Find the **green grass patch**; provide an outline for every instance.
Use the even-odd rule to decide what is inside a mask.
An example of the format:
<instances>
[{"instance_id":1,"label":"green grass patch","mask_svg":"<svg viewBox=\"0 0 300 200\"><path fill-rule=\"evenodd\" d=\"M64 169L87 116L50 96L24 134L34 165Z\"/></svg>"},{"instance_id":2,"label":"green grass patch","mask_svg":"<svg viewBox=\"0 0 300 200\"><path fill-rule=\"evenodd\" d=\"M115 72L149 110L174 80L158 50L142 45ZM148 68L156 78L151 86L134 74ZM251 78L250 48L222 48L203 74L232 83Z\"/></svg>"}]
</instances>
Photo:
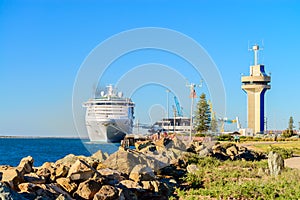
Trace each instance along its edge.
<instances>
[{"instance_id":1,"label":"green grass patch","mask_svg":"<svg viewBox=\"0 0 300 200\"><path fill-rule=\"evenodd\" d=\"M288 158L293 156L294 155L300 155L300 141L283 141L285 142L268 143L256 143L251 146L255 149L254 150L267 153L271 151L272 150L277 152L281 154L284 158Z\"/></svg>"},{"instance_id":2,"label":"green grass patch","mask_svg":"<svg viewBox=\"0 0 300 200\"><path fill-rule=\"evenodd\" d=\"M270 176L265 172L268 167L267 160L251 162L243 161L228 161L222 162L214 158L206 157L208 158L198 159L197 164L200 169L193 174L188 174L184 179L191 187L189 190L183 190L177 189L176 191L178 196L183 199L203 199L208 198L226 199L230 198L243 199L300 199L300 170L285 169L282 174L277 177Z\"/></svg>"}]
</instances>

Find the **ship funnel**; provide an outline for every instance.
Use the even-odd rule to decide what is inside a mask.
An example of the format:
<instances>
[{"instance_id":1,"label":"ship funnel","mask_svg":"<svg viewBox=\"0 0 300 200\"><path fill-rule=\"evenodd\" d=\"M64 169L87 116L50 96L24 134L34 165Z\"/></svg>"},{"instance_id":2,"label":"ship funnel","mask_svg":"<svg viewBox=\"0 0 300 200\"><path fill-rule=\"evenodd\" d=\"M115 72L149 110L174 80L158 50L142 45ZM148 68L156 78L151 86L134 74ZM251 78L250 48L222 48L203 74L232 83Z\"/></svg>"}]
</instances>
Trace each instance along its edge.
<instances>
[{"instance_id":1,"label":"ship funnel","mask_svg":"<svg viewBox=\"0 0 300 200\"><path fill-rule=\"evenodd\" d=\"M118 97L121 97L119 98L123 97L123 93L122 92L118 92Z\"/></svg>"},{"instance_id":2,"label":"ship funnel","mask_svg":"<svg viewBox=\"0 0 300 200\"><path fill-rule=\"evenodd\" d=\"M114 86L111 85L107 86L107 88L108 96L112 96L113 94L113 87Z\"/></svg>"}]
</instances>

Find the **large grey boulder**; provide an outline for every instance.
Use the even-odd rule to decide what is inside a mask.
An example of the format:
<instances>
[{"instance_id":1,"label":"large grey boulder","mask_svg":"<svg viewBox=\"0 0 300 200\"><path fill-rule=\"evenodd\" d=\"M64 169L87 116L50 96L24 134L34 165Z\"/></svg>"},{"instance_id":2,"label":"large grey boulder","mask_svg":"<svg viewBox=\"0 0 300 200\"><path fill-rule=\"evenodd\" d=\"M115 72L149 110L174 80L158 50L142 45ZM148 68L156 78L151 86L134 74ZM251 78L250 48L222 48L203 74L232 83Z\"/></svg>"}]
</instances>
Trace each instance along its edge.
<instances>
[{"instance_id":1,"label":"large grey boulder","mask_svg":"<svg viewBox=\"0 0 300 200\"><path fill-rule=\"evenodd\" d=\"M72 182L71 181L69 178L58 178L56 181L58 185L66 191L71 194L77 189L77 187L76 183Z\"/></svg>"},{"instance_id":2,"label":"large grey boulder","mask_svg":"<svg viewBox=\"0 0 300 200\"><path fill-rule=\"evenodd\" d=\"M212 149L211 149L207 147L205 148L200 151L198 152L200 153L198 153L200 157L205 157L211 154L212 153Z\"/></svg>"},{"instance_id":3,"label":"large grey boulder","mask_svg":"<svg viewBox=\"0 0 300 200\"><path fill-rule=\"evenodd\" d=\"M129 174L136 165L141 164L147 164L146 156L140 153L136 152L126 151L122 150L118 150L118 151L110 155L104 162L104 164L110 168L118 171L122 173Z\"/></svg>"},{"instance_id":4,"label":"large grey boulder","mask_svg":"<svg viewBox=\"0 0 300 200\"><path fill-rule=\"evenodd\" d=\"M137 163L139 163L139 159L131 153L122 150L118 150L118 151L110 155L104 162L104 164L110 168L122 172L120 173L124 173L129 174L130 172Z\"/></svg>"},{"instance_id":5,"label":"large grey boulder","mask_svg":"<svg viewBox=\"0 0 300 200\"><path fill-rule=\"evenodd\" d=\"M195 164L191 164L186 167L188 168L186 168L188 173L190 173L195 174L199 169L197 165Z\"/></svg>"},{"instance_id":6,"label":"large grey boulder","mask_svg":"<svg viewBox=\"0 0 300 200\"><path fill-rule=\"evenodd\" d=\"M138 198L137 194L129 189L120 189L119 196L119 200L138 200Z\"/></svg>"},{"instance_id":7,"label":"large grey boulder","mask_svg":"<svg viewBox=\"0 0 300 200\"><path fill-rule=\"evenodd\" d=\"M235 145L232 146L226 149L226 154L233 160L235 157L236 156L238 155L238 147Z\"/></svg>"},{"instance_id":8,"label":"large grey boulder","mask_svg":"<svg viewBox=\"0 0 300 200\"><path fill-rule=\"evenodd\" d=\"M101 169L97 171L101 174L100 175L104 177L109 185L113 185L117 184L121 181L126 179L121 173L116 170L108 169L110 168L104 168L106 169Z\"/></svg>"},{"instance_id":9,"label":"large grey boulder","mask_svg":"<svg viewBox=\"0 0 300 200\"><path fill-rule=\"evenodd\" d=\"M214 146L216 142L214 141L208 141L210 142L206 142L202 144L200 149L202 150L198 151L196 152L198 153L200 157L205 157L213 153L213 146Z\"/></svg>"},{"instance_id":10,"label":"large grey boulder","mask_svg":"<svg viewBox=\"0 0 300 200\"><path fill-rule=\"evenodd\" d=\"M49 183L51 184L39 184L38 187L39 189L36 190L35 193L38 197L35 199L41 199L45 200L50 199L55 199L61 195L62 194L67 197L69 198L67 199L72 199L70 195L62 189L60 188L58 184L54 183Z\"/></svg>"},{"instance_id":11,"label":"large grey boulder","mask_svg":"<svg viewBox=\"0 0 300 200\"><path fill-rule=\"evenodd\" d=\"M19 184L23 182L24 182L24 177L17 169L11 168L6 170L0 171L0 181L2 182L6 182L10 187L11 188L17 190Z\"/></svg>"},{"instance_id":12,"label":"large grey boulder","mask_svg":"<svg viewBox=\"0 0 300 200\"><path fill-rule=\"evenodd\" d=\"M55 174L56 178L62 177L66 177L68 173L70 168L64 165L62 165L58 166L55 170Z\"/></svg>"},{"instance_id":13,"label":"large grey boulder","mask_svg":"<svg viewBox=\"0 0 300 200\"><path fill-rule=\"evenodd\" d=\"M124 180L120 182L118 186L120 188L125 189L123 188L132 189L142 189L141 185L138 183L131 180Z\"/></svg>"},{"instance_id":14,"label":"large grey boulder","mask_svg":"<svg viewBox=\"0 0 300 200\"><path fill-rule=\"evenodd\" d=\"M104 153L100 150L98 150L98 151L94 153L91 157L92 158L99 162L103 162L109 155L106 153Z\"/></svg>"},{"instance_id":15,"label":"large grey boulder","mask_svg":"<svg viewBox=\"0 0 300 200\"><path fill-rule=\"evenodd\" d=\"M76 160L75 163L74 162L70 168L69 168L67 177L69 177L73 174L75 174L81 172L91 171L92 170L85 165L79 160Z\"/></svg>"},{"instance_id":16,"label":"large grey boulder","mask_svg":"<svg viewBox=\"0 0 300 200\"><path fill-rule=\"evenodd\" d=\"M155 175L153 171L150 167L148 167L145 165L144 165L139 164L135 166L131 172L129 177L130 179L136 181L134 182L145 181L150 181L155 180Z\"/></svg>"},{"instance_id":17,"label":"large grey boulder","mask_svg":"<svg viewBox=\"0 0 300 200\"><path fill-rule=\"evenodd\" d=\"M23 158L20 162L17 168L19 172L21 172L24 176L24 174L32 172L33 168L33 163L34 161L32 157L30 156L26 156L28 157Z\"/></svg>"},{"instance_id":18,"label":"large grey boulder","mask_svg":"<svg viewBox=\"0 0 300 200\"><path fill-rule=\"evenodd\" d=\"M56 161L55 164L56 168L57 168L62 165L66 166L70 168L71 168L72 165L75 164L76 161L81 160L85 161L87 163L92 166L97 163L95 160L95 158L91 157L82 156L82 155L77 156L73 154L70 154L68 155L63 158Z\"/></svg>"},{"instance_id":19,"label":"large grey boulder","mask_svg":"<svg viewBox=\"0 0 300 200\"><path fill-rule=\"evenodd\" d=\"M94 200L114 200L118 199L118 190L112 186L110 185L103 185L100 190L96 193L93 199Z\"/></svg>"},{"instance_id":20,"label":"large grey boulder","mask_svg":"<svg viewBox=\"0 0 300 200\"><path fill-rule=\"evenodd\" d=\"M55 166L57 167L61 165L62 165L66 166L70 168L78 159L78 157L73 154L70 154L66 156L65 157L60 159L55 162Z\"/></svg>"},{"instance_id":21,"label":"large grey boulder","mask_svg":"<svg viewBox=\"0 0 300 200\"><path fill-rule=\"evenodd\" d=\"M156 141L155 142L156 147L159 152L163 151L167 149L172 148L178 149L184 151L187 149L186 145L177 137L175 137L171 139L167 138L162 138Z\"/></svg>"},{"instance_id":22,"label":"large grey boulder","mask_svg":"<svg viewBox=\"0 0 300 200\"><path fill-rule=\"evenodd\" d=\"M54 180L55 178L55 168L54 163L49 162L45 162L43 165L37 168L36 169L35 171L36 175L43 177L47 180Z\"/></svg>"},{"instance_id":23,"label":"large grey boulder","mask_svg":"<svg viewBox=\"0 0 300 200\"><path fill-rule=\"evenodd\" d=\"M34 173L31 173L24 175L24 181L29 183L38 184L44 184L46 183L46 179L42 176L38 176L38 175Z\"/></svg>"},{"instance_id":24,"label":"large grey boulder","mask_svg":"<svg viewBox=\"0 0 300 200\"><path fill-rule=\"evenodd\" d=\"M169 148L174 148L184 151L186 151L187 147L186 145L182 140L175 136L172 140L173 141L166 146Z\"/></svg>"},{"instance_id":25,"label":"large grey boulder","mask_svg":"<svg viewBox=\"0 0 300 200\"><path fill-rule=\"evenodd\" d=\"M71 181L84 181L89 179L93 177L95 173L91 170L90 171L86 171L73 173L67 178L70 178Z\"/></svg>"},{"instance_id":26,"label":"large grey boulder","mask_svg":"<svg viewBox=\"0 0 300 200\"><path fill-rule=\"evenodd\" d=\"M116 152L112 154L105 160L103 164L108 167L110 168L129 175L135 166L140 164L149 167L154 171L156 172L161 169L172 164L176 163L178 160L185 152L179 149L172 148L168 148L161 152L149 152L145 153L129 150L125 151L125 150L120 149Z\"/></svg>"},{"instance_id":27,"label":"large grey boulder","mask_svg":"<svg viewBox=\"0 0 300 200\"><path fill-rule=\"evenodd\" d=\"M77 190L74 194L75 199L93 199L94 195L100 190L101 186L102 185L98 182L94 180L91 179L84 182L80 183Z\"/></svg>"},{"instance_id":28,"label":"large grey boulder","mask_svg":"<svg viewBox=\"0 0 300 200\"><path fill-rule=\"evenodd\" d=\"M275 175L276 176L280 174L284 168L284 161L281 155L275 152L271 151L268 155L268 164L270 172L271 175Z\"/></svg>"}]
</instances>

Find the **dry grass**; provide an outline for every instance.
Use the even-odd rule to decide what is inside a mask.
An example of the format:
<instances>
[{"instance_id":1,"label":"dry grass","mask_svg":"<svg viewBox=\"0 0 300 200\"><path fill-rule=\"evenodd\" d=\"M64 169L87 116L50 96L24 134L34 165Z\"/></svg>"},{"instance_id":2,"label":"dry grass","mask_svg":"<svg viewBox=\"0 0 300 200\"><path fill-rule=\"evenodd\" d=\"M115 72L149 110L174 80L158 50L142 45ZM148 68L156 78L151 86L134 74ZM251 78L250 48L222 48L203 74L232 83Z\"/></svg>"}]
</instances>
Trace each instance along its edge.
<instances>
[{"instance_id":1,"label":"dry grass","mask_svg":"<svg viewBox=\"0 0 300 200\"><path fill-rule=\"evenodd\" d=\"M245 146L249 149L262 152L267 152L273 147L278 147L280 148L292 150L294 155L300 155L300 141L281 141L277 142L246 142L239 145Z\"/></svg>"}]
</instances>

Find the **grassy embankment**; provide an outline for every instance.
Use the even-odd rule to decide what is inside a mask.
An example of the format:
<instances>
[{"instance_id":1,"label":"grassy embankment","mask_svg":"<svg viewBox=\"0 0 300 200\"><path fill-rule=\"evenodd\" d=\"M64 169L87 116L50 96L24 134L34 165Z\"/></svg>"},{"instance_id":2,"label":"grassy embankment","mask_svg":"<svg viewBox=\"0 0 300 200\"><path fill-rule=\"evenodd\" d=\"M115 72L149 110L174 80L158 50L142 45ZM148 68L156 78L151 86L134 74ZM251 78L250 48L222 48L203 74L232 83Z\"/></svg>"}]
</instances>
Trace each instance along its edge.
<instances>
[{"instance_id":1,"label":"grassy embankment","mask_svg":"<svg viewBox=\"0 0 300 200\"><path fill-rule=\"evenodd\" d=\"M282 137L277 138L277 142L274 141L274 138L266 137L267 138L255 137L247 137L241 136L240 138L240 142L238 145L246 146L247 148L255 151L267 153L272 150L275 151L284 152L286 155L283 157L290 157L294 155L299 155L300 157L300 139L298 138L280 138ZM218 138L218 140L225 142L232 142L232 136L228 135L223 135Z\"/></svg>"},{"instance_id":2,"label":"grassy embankment","mask_svg":"<svg viewBox=\"0 0 300 200\"><path fill-rule=\"evenodd\" d=\"M291 157L292 155L296 156L295 155L299 156L300 154L300 142L299 140L297 141L288 141L270 142L253 142L249 141L241 143L240 145L246 146L249 149L251 149L255 151L264 152L268 152L271 150L283 150L291 155L287 157Z\"/></svg>"},{"instance_id":3,"label":"grassy embankment","mask_svg":"<svg viewBox=\"0 0 300 200\"><path fill-rule=\"evenodd\" d=\"M286 199L300 199L300 170L290 169L285 169L282 174L276 177L267 174L268 167L267 160L251 162L243 161L228 161L222 162L214 158L208 157L202 158L194 157L189 160L195 164L200 168L194 174L190 173L183 179L191 187L183 189L176 189L177 195L180 199L188 200L205 199ZM172 196L170 199L174 199Z\"/></svg>"},{"instance_id":4,"label":"grassy embankment","mask_svg":"<svg viewBox=\"0 0 300 200\"><path fill-rule=\"evenodd\" d=\"M222 162L214 158L207 157L205 158L194 157L190 159L190 163L195 163L200 169L194 174L189 173L184 179L190 187L187 189L176 189L177 195L181 199L189 200L204 199L229 199L233 198L238 199L300 199L300 170L294 169L286 169L278 177L270 176L268 173L268 167L267 160L251 162L243 161L228 161ZM280 142L262 141L258 142L254 141L244 141L239 144L253 150L267 153L272 150L280 153L285 158L291 157L293 155L300 155L300 140L296 141L278 141Z\"/></svg>"}]
</instances>

